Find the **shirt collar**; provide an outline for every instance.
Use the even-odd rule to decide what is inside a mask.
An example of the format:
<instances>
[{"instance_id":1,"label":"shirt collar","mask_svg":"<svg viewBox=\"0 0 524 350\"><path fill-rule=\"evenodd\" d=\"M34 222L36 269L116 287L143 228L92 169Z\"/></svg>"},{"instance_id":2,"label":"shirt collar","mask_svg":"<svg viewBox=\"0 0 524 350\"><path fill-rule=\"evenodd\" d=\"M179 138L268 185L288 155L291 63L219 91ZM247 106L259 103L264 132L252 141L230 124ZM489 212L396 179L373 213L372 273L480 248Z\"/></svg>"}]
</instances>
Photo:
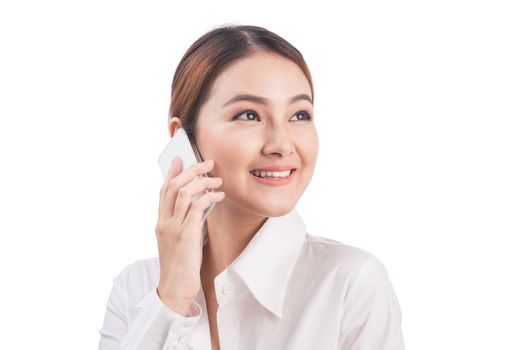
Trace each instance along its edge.
<instances>
[{"instance_id":1,"label":"shirt collar","mask_svg":"<svg viewBox=\"0 0 524 350\"><path fill-rule=\"evenodd\" d=\"M295 207L285 215L277 217L269 217L253 237L239 256L228 268L235 272L243 281L257 301L278 317L282 318L287 287L296 262L301 251L306 231L304 222Z\"/></svg>"}]
</instances>

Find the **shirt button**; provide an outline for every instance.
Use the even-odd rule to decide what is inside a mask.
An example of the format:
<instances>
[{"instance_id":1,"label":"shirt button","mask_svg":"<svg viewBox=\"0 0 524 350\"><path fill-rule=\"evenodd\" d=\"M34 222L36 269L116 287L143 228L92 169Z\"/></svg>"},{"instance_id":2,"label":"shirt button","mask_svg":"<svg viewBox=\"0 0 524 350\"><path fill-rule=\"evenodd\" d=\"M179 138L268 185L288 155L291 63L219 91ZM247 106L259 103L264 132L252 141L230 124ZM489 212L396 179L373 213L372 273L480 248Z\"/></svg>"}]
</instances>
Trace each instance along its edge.
<instances>
[{"instance_id":1,"label":"shirt button","mask_svg":"<svg viewBox=\"0 0 524 350\"><path fill-rule=\"evenodd\" d=\"M225 295L229 294L232 290L232 287L228 285L226 285L222 287L222 293Z\"/></svg>"}]
</instances>

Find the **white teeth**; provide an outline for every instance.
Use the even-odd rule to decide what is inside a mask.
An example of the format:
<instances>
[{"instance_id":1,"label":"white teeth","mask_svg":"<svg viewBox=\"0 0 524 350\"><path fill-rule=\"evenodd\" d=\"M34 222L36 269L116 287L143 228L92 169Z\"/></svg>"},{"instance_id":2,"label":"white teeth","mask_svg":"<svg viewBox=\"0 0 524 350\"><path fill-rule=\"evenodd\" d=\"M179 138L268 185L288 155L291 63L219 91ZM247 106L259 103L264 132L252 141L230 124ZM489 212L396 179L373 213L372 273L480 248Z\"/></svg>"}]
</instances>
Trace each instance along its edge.
<instances>
[{"instance_id":1,"label":"white teeth","mask_svg":"<svg viewBox=\"0 0 524 350\"><path fill-rule=\"evenodd\" d=\"M263 171L255 170L250 173L252 173L256 176L261 177L286 177L290 175L291 171L291 170L284 171L280 172L275 172Z\"/></svg>"}]
</instances>

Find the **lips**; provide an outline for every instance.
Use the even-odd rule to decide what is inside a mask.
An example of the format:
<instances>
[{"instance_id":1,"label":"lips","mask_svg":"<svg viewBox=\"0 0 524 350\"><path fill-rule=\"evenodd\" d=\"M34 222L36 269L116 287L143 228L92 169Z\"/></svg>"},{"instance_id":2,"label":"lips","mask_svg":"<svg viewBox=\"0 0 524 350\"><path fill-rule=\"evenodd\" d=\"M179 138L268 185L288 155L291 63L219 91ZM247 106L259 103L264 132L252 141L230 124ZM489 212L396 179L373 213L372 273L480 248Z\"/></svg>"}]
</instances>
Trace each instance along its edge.
<instances>
[{"instance_id":1,"label":"lips","mask_svg":"<svg viewBox=\"0 0 524 350\"><path fill-rule=\"evenodd\" d=\"M289 184L293 182L296 175L295 176L296 169L291 169L289 175L284 177L280 177L266 176L262 177L260 176L256 176L253 171L251 174L253 175L253 179L260 184L268 186L284 186Z\"/></svg>"},{"instance_id":2,"label":"lips","mask_svg":"<svg viewBox=\"0 0 524 350\"><path fill-rule=\"evenodd\" d=\"M290 172L289 176L290 176L297 170L295 169L291 169ZM258 177L260 176L255 175L255 170L250 171L251 174Z\"/></svg>"},{"instance_id":3,"label":"lips","mask_svg":"<svg viewBox=\"0 0 524 350\"><path fill-rule=\"evenodd\" d=\"M259 171L274 172L278 172L290 170L296 170L297 167L291 164L288 164L284 165L274 165L266 166L254 169L249 172L253 172L257 170Z\"/></svg>"}]
</instances>

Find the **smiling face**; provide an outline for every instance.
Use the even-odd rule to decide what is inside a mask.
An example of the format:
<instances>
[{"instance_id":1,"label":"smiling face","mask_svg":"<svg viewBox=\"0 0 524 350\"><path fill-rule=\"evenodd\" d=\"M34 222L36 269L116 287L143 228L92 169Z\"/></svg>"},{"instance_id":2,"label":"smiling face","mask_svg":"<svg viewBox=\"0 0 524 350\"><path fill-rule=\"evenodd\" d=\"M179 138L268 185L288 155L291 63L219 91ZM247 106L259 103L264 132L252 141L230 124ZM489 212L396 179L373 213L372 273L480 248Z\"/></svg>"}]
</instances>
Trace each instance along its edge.
<instances>
[{"instance_id":1,"label":"smiling face","mask_svg":"<svg viewBox=\"0 0 524 350\"><path fill-rule=\"evenodd\" d=\"M195 131L197 146L203 159L214 159L215 166L209 176L223 178L223 185L217 190L225 192L225 197L214 210L218 207L247 211L262 216L281 216L292 210L310 182L313 174L318 152L318 138L313 119L313 106L310 100L312 95L308 80L300 68L292 61L281 56L261 51L257 51L254 55L236 61L218 76L211 87L209 98L200 109ZM282 165L295 169L287 181L277 180L278 184L270 183L270 179L262 180L252 174L252 170ZM245 97L251 95L256 97Z\"/></svg>"}]
</instances>

